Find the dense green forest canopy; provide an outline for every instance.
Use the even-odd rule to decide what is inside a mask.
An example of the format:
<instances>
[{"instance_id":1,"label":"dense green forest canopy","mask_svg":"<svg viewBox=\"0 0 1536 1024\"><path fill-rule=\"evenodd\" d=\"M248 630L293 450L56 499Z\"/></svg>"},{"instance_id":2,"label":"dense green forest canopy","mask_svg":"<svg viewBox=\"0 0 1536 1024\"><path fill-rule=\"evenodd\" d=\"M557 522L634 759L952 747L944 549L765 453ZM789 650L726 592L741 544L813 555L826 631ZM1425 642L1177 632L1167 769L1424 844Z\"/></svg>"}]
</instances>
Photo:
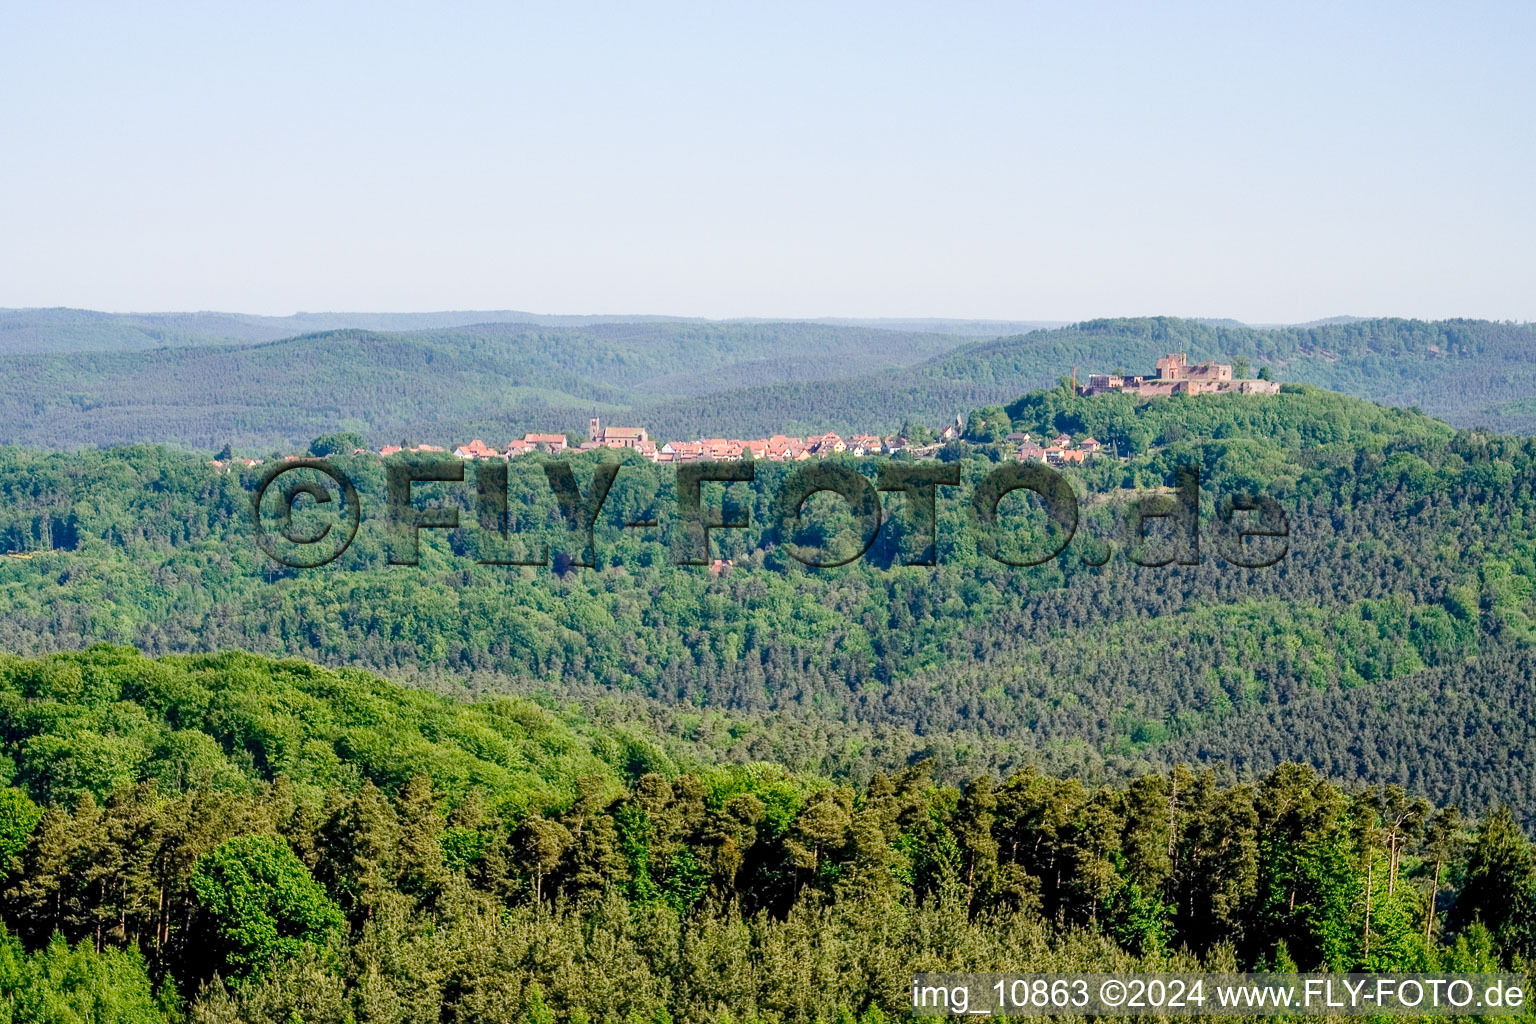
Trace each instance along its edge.
<instances>
[{"instance_id":1,"label":"dense green forest canopy","mask_svg":"<svg viewBox=\"0 0 1536 1024\"><path fill-rule=\"evenodd\" d=\"M357 670L329 671L299 660L273 661L240 652L147 660L131 649L94 648L84 654L41 660L1 658L8 781L23 786L38 801L70 804L87 793L101 800L120 788L151 780L168 793L199 784L243 792L279 776L310 795L368 780L393 791L417 774L429 774L443 792L457 798L479 786L524 809L567 802L575 793L561 790L579 776L607 774L644 756L645 744L622 744L610 730L597 745L555 715L526 700L504 697L464 705L423 691L406 689ZM657 769L671 764L656 750Z\"/></svg>"},{"instance_id":2,"label":"dense green forest canopy","mask_svg":"<svg viewBox=\"0 0 1536 1024\"><path fill-rule=\"evenodd\" d=\"M797 1022L904 1018L911 972L965 965L972 970L1293 970L1451 972L1523 968L1536 951L1536 853L1506 809L1473 821L1390 786L1341 789L1302 765L1286 764L1248 782L1182 766L1103 787L1030 770L943 786L925 761L851 787L765 765L677 765L642 742L620 745L607 730L500 697L455 704L360 673L241 654L148 659L128 649L104 648L1 663L0 811L0 1007L13 1019L117 1023L458 1021Z\"/></svg>"},{"instance_id":3,"label":"dense green forest canopy","mask_svg":"<svg viewBox=\"0 0 1536 1024\"><path fill-rule=\"evenodd\" d=\"M1007 402L1032 389L1050 388L1073 371L1148 373L1168 351L1244 363L1284 381L1307 383L1394 405L1419 407L1456 425L1531 433L1536 420L1536 327L1478 321L1363 320L1275 330L1170 318L1104 320L981 340L941 323L731 322L541 318L546 322L465 323L462 315L380 315L338 320L310 317L280 338L220 321L204 326L230 333L210 340L194 334L199 321L168 319L162 336L139 344L94 337L90 331L126 329L103 313L80 319L78 338L41 315L52 314L73 331L70 311L26 311L10 327L0 314L0 441L56 448L149 442L247 450L299 443L337 429L362 433L374 447L413 440L452 446L478 436L499 445L528 431L581 431L590 415L645 427L661 439L839 432L892 432L908 421L940 426L969 409Z\"/></svg>"},{"instance_id":4,"label":"dense green forest canopy","mask_svg":"<svg viewBox=\"0 0 1536 1024\"><path fill-rule=\"evenodd\" d=\"M933 544L905 493L883 493L884 521L863 555L830 570L801 565L775 528L775 498L802 466L757 462L752 483L703 485L705 514L744 525L712 532L714 567L675 564L688 541L674 469L611 450L466 465L463 482L417 483L412 505L457 509L458 527L420 530L415 565L386 516L386 467L441 459L345 454L375 426L324 411L306 421L275 400L263 414L311 436L247 446L264 464L233 468L172 446L0 447L0 849L0 1021L263 1024L513 1020L523 1024L878 1024L903 1014L914 969L1527 971L1536 950L1536 793L1526 755L1536 742L1536 440L1469 429L1304 384L1298 366L1431 365L1513 349L1522 327L1372 322L1285 332L1163 321L1111 322L1025 336L1052 345L1126 343L1248 358L1288 381L1277 396L1080 397L1062 386L1020 393L1017 340L976 345L996 358L942 400L970 395L966 434L929 461L839 458L823 463L873 483L890 467L944 467L961 482L938 490ZM452 327L422 335L350 331L254 346L225 345L223 401L242 403L240 370L267 374L269 350L334 387L452 417L452 388L473 388L480 357L556 373L572 391L628 410L686 392L663 372L678 351L743 375L781 326L580 324L581 345L539 345L577 327ZM312 571L282 566L260 551L250 509L257 481L312 440L357 485L361 527L340 559ZM1015 492L990 547L971 500L988 476L1015 464L1008 433L1094 435L1117 454L1064 470L1081 518L1061 556L1025 569L990 556L1038 540L1039 509ZM1198 562L1143 566L1130 558L1137 503L1176 484L1199 470ZM1253 492L1277 501L1290 524L1285 557L1263 569L1233 564L1218 528L1222 499ZM16 356L64 381L73 361L194 389L197 346L115 356ZM846 506L821 494L792 539L843 554L863 547ZM603 465L618 467L589 546L551 491L551 468L589 495ZM841 380L800 380L741 393L818 402ZM826 348L843 325L804 325L796 345ZM344 367L386 357L399 363L392 383ZM404 399L417 372L454 386ZM480 501L485 479L507 498L504 513ZM310 528L333 509L307 504L295 521ZM903 373L952 374L942 355ZM346 358L304 363L307 343ZM890 391L849 392L850 409Z\"/></svg>"},{"instance_id":5,"label":"dense green forest canopy","mask_svg":"<svg viewBox=\"0 0 1536 1024\"><path fill-rule=\"evenodd\" d=\"M510 1018L781 1022L902 1015L911 971L950 966L1100 970L1486 970L1521 966L1536 953L1536 854L1505 808L1473 821L1392 787L1340 789L1305 766L1283 765L1249 782L1182 766L1103 787L1029 770L942 786L924 761L853 787L776 768L674 761L640 733L623 743L592 723L498 696L460 704L354 672L241 654L147 659L128 648L0 662L0 925L0 1003L14 1018L116 1021L427 1021Z\"/></svg>"},{"instance_id":6,"label":"dense green forest canopy","mask_svg":"<svg viewBox=\"0 0 1536 1024\"><path fill-rule=\"evenodd\" d=\"M680 538L674 472L625 453L521 457L508 464L506 536L481 524L474 465L461 484L417 484L415 503L457 506L458 530L421 530L419 565L392 565L381 459L342 457L362 496L362 527L339 561L313 571L282 567L257 549L248 511L256 469L222 473L203 459L148 445L74 454L0 450L0 646L23 655L108 641L158 653L241 649L380 671L427 687L534 695L611 724L628 723L684 744L705 760L765 761L857 783L916 757L931 757L941 779L1032 765L1114 780L1184 761L1233 764L1247 777L1289 760L1309 761L1335 779L1392 783L1479 814L1503 800L1527 823L1536 818L1536 792L1518 764L1536 726L1524 711L1536 628L1533 441L1452 429L1425 416L1294 385L1277 396L1175 398L1142 406L1038 392L1014 402L1009 426L1122 433L1130 456L1068 470L1082 510L1077 537L1060 557L1030 570L1003 565L980 549L969 497L1006 454L997 444L960 442L948 449L963 483L939 490L936 567L916 565L928 542L901 494L886 494L886 518L867 553L842 568L814 570L788 557L773 530L773 498L795 466L760 462L755 484L706 485L705 507L720 518L746 517L747 528L713 531L713 554L734 563L725 573L672 564ZM1200 564L1141 567L1127 559L1122 529L1138 493L1172 485L1180 466L1198 466L1202 483ZM1257 489L1276 497L1290 517L1289 553L1268 570L1228 564L1213 525L1221 496ZM592 551L566 530L543 467L564 460L587 495L598 459L624 459L595 530ZM481 565L549 545L547 566ZM834 502L822 536L829 548L849 542ZM1000 506L1005 519L1028 523L1027 504L1016 495ZM872 481L881 459L845 461Z\"/></svg>"}]
</instances>

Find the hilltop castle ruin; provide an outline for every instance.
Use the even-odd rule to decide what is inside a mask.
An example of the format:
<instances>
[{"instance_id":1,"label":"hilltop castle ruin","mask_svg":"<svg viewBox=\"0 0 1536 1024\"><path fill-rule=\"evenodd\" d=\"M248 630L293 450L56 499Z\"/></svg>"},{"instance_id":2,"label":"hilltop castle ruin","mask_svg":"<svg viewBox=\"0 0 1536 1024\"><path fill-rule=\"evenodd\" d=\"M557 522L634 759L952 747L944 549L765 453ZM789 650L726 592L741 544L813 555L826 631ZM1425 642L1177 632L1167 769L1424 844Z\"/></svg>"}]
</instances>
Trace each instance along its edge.
<instances>
[{"instance_id":1,"label":"hilltop castle ruin","mask_svg":"<svg viewBox=\"0 0 1536 1024\"><path fill-rule=\"evenodd\" d=\"M1165 396L1177 394L1278 394L1279 382L1259 379L1233 379L1232 365L1212 362L1189 364L1184 353L1166 355L1156 363L1156 377L1091 374L1086 385L1078 387L1078 394L1087 397L1110 393L1129 393L1147 397Z\"/></svg>"}]
</instances>

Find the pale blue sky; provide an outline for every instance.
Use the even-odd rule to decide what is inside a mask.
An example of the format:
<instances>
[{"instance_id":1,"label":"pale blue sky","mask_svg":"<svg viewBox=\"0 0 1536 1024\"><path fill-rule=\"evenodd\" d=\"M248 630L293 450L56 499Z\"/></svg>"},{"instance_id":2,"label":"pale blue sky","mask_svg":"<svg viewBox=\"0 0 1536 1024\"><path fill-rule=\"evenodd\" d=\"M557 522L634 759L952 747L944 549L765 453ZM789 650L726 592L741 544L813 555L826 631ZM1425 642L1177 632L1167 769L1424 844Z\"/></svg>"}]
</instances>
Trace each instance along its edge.
<instances>
[{"instance_id":1,"label":"pale blue sky","mask_svg":"<svg viewBox=\"0 0 1536 1024\"><path fill-rule=\"evenodd\" d=\"M0 22L0 306L70 305L117 310L216 309L255 312L509 308L572 313L644 312L712 316L940 316L1051 319L1162 313L1287 322L1343 313L1536 319L1536 3L1262 4L1212 4L415 4L6 4Z\"/></svg>"}]
</instances>

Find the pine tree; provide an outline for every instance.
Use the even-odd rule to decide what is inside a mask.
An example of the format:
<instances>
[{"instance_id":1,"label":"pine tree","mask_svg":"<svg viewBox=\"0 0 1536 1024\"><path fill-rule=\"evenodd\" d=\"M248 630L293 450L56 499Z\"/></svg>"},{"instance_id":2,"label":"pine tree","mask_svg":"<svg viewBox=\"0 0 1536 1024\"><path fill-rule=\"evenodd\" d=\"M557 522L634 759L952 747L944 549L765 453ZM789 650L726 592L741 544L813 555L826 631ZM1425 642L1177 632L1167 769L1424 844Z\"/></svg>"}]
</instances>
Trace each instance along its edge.
<instances>
[{"instance_id":1,"label":"pine tree","mask_svg":"<svg viewBox=\"0 0 1536 1024\"><path fill-rule=\"evenodd\" d=\"M393 887L400 844L400 831L395 811L384 795L371 781L366 781L355 795L333 810L321 833L323 851L320 876L355 926L367 919Z\"/></svg>"},{"instance_id":2,"label":"pine tree","mask_svg":"<svg viewBox=\"0 0 1536 1024\"><path fill-rule=\"evenodd\" d=\"M1536 952L1536 860L1530 843L1522 833L1508 807L1501 805L1483 823L1472 845L1462 890L1453 910L1453 923L1459 931L1478 923L1487 928L1508 958L1530 957Z\"/></svg>"},{"instance_id":3,"label":"pine tree","mask_svg":"<svg viewBox=\"0 0 1536 1024\"><path fill-rule=\"evenodd\" d=\"M396 860L397 884L400 891L430 903L446 881L448 873L444 860L442 842L444 819L439 816L430 778L423 773L412 777L402 789L396 803L396 813L399 825L399 852Z\"/></svg>"}]
</instances>

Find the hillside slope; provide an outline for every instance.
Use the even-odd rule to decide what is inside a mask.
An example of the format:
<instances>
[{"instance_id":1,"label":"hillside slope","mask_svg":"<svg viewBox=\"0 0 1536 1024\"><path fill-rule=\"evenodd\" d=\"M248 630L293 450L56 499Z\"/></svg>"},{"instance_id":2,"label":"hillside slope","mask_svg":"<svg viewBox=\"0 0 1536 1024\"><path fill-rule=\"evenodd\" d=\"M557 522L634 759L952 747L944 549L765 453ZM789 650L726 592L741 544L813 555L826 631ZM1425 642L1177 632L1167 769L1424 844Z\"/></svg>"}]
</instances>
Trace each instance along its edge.
<instances>
[{"instance_id":1,"label":"hillside slope","mask_svg":"<svg viewBox=\"0 0 1536 1024\"><path fill-rule=\"evenodd\" d=\"M424 489L420 500L456 504L462 529L422 532L420 566L391 565L380 459L343 459L363 496L363 528L340 562L316 571L284 570L257 550L248 513L253 474L217 473L204 459L148 446L64 455L0 448L0 547L0 646L25 654L105 640L157 653L239 648L379 670L432 685L531 693L591 703L621 693L624 717L733 759L768 760L855 779L926 753L948 774L1037 762L1109 779L1190 756L1235 761L1242 722L1290 719L1295 732L1255 727L1242 764L1258 766L1296 757L1480 806L1500 795L1536 821L1536 796L1502 784L1492 766L1522 755L1523 731L1499 728L1457 745L1449 718L1425 729L1422 749L1398 762L1360 753L1353 762L1309 738L1328 737L1346 750L1371 750L1370 697L1461 685L1445 674L1482 658L1475 698L1491 723L1522 702L1529 677L1493 668L1518 662L1536 637L1536 441L1457 431L1423 415L1292 384L1279 396L1172 398L1139 409L1127 401L1068 402L1072 413L1052 412L1059 392L1015 401L1016 424L1038 430L1091 408L1105 437L1138 427L1128 462L1106 459L1070 472L1083 494L1083 522L1067 554L1035 569L1011 569L982 553L969 495L995 465L985 444L961 458L962 487L941 490L935 568L904 566L926 546L896 497L867 556L843 568L813 572L788 559L772 528L773 498L793 466L762 462L754 486L734 492L749 526L715 533L713 552L736 563L724 576L672 564L680 538L673 473L628 455L595 530L594 568L562 571L477 564L510 542L571 552L538 455L512 460L508 542L477 526L473 483ZM1178 466L1196 464L1209 491L1200 565L1140 568L1119 554L1100 568L1090 564L1132 492L1171 484ZM1209 519L1217 496L1259 487L1283 501L1290 517L1289 553L1278 566L1249 570L1226 564ZM583 488L596 455L573 459ZM626 529L622 523L658 517L657 530ZM838 545L844 527L834 518L822 529ZM870 475L877 460L848 461Z\"/></svg>"},{"instance_id":2,"label":"hillside slope","mask_svg":"<svg viewBox=\"0 0 1536 1024\"><path fill-rule=\"evenodd\" d=\"M273 341L305 334L348 329L384 332L405 332L465 328L491 324L550 328L583 329L606 325L696 324L727 327L777 324L786 322L835 327L874 328L905 334L929 333L971 337L992 337L1060 326L1060 322L880 318L870 319L826 318L789 321L759 318L712 321L701 318L653 315L553 315L511 310L450 311L414 313L328 312L272 316L211 312L113 313L67 308L0 309L0 355L133 350L175 346Z\"/></svg>"},{"instance_id":3,"label":"hillside slope","mask_svg":"<svg viewBox=\"0 0 1536 1024\"><path fill-rule=\"evenodd\" d=\"M1474 321L1362 320L1267 330L1164 317L1097 321L968 344L917 365L831 382L800 382L720 392L686 409L667 405L645 408L640 415L664 432L719 422L740 423L746 432L761 431L774 422L814 423L822 429L846 429L873 422L890 429L906 418L938 425L967 409L1007 401L1030 389L1051 387L1076 369L1081 379L1093 372L1154 373L1155 361L1170 352L1185 352L1193 359L1244 360L1253 372L1266 365L1281 380L1309 383L1387 404L1419 407L1458 426L1484 426L1507 432L1536 433L1536 326Z\"/></svg>"},{"instance_id":4,"label":"hillside slope","mask_svg":"<svg viewBox=\"0 0 1536 1024\"><path fill-rule=\"evenodd\" d=\"M952 348L961 340L951 336L812 324L754 324L624 323L575 329L496 325L405 333L335 331L258 344L170 347L142 351L0 356L0 441L66 447L145 441L180 443L196 447L296 445L330 429L358 430L380 445L407 439L461 441L473 434L504 442L528 430L583 429L592 413L612 414L662 401L686 409L699 394L726 386L836 377L911 363Z\"/></svg>"},{"instance_id":5,"label":"hillside slope","mask_svg":"<svg viewBox=\"0 0 1536 1024\"><path fill-rule=\"evenodd\" d=\"M792 775L773 765L677 767L591 757L586 740L538 709L504 698L450 705L364 675L239 654L148 660L127 650L103 649L0 663L0 750L16 777L0 789L0 1010L13 1020L161 1024L201 1021L439 1024L443 1021L635 1021L885 1024L910 1010L913 964L1085 972L1262 971L1277 960L1328 972L1517 969L1533 954L1531 843L1504 811L1472 821L1396 788L1344 789L1293 763L1246 782L1183 767L1104 787L1031 769L942 786L918 763L856 787ZM590 747L615 746L613 735L594 729Z\"/></svg>"},{"instance_id":6,"label":"hillside slope","mask_svg":"<svg viewBox=\"0 0 1536 1024\"><path fill-rule=\"evenodd\" d=\"M1192 359L1245 360L1252 370L1268 365L1278 379L1312 384L1381 403L1419 407L1458 426L1487 426L1506 431L1529 432L1535 421L1508 407L1509 402L1536 394L1536 325L1464 320L1430 322L1387 318L1265 330L1166 318L1091 321L1058 330L974 344L945 355L911 372L938 380L963 379L1012 387L1015 392L1051 385L1075 365L1081 377L1091 372L1151 373L1157 359L1167 352L1186 352Z\"/></svg>"},{"instance_id":7,"label":"hillside slope","mask_svg":"<svg viewBox=\"0 0 1536 1024\"><path fill-rule=\"evenodd\" d=\"M1149 372L1158 357L1171 351L1268 367L1282 380L1311 383L1376 401L1423 408L1455 424L1519 432L1536 430L1536 327L1480 321L1361 320L1271 330L1167 318L1099 321L977 342L956 334L813 322L599 322L578 325L476 324L397 332L353 329L315 333L259 344L205 343L201 336L143 351L0 354L0 441L62 447L154 440L205 448L294 446L331 429L358 430L376 445L412 439L446 444L480 436L499 444L527 430L583 430L590 414L644 425L663 439L896 430L904 421L941 425L969 409L1006 402L1026 390L1053 385L1073 370Z\"/></svg>"},{"instance_id":8,"label":"hillside slope","mask_svg":"<svg viewBox=\"0 0 1536 1024\"><path fill-rule=\"evenodd\" d=\"M146 659L131 649L98 647L36 661L0 654L0 749L17 772L13 779L40 802L70 803L84 793L102 800L118 789L154 779L167 794L198 785L249 792L281 775L309 796L367 781L393 792L417 774L429 774L444 792L460 798L472 787L482 787L523 808L562 805L572 798L577 777L600 774L618 789L616 769L594 752L595 735L584 735L530 701L506 698L469 704L402 687L358 670L331 671L296 659L280 661L239 653ZM627 756L619 737L608 733L596 746L618 764Z\"/></svg>"},{"instance_id":9,"label":"hillside slope","mask_svg":"<svg viewBox=\"0 0 1536 1024\"><path fill-rule=\"evenodd\" d=\"M112 313L70 308L31 308L23 309L0 309L0 354L31 354L152 349L157 347L273 341L309 333L349 329L389 332L448 329L493 323L572 327L605 322L683 321L688 318L654 317L548 316L516 311L457 311L422 313L300 313L284 317L212 312Z\"/></svg>"}]
</instances>

